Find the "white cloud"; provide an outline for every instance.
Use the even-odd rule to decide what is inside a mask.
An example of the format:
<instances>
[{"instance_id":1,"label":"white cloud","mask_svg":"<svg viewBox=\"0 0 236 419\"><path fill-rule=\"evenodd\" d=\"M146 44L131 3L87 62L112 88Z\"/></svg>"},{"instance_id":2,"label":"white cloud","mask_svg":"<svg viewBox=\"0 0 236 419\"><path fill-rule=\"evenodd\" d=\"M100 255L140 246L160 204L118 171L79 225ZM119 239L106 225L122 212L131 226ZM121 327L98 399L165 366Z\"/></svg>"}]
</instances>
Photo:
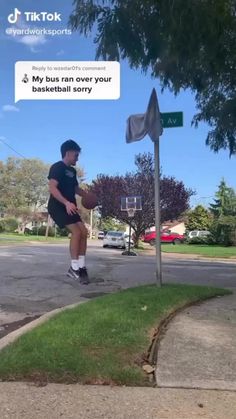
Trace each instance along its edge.
<instances>
[{"instance_id":1,"label":"white cloud","mask_svg":"<svg viewBox=\"0 0 236 419\"><path fill-rule=\"evenodd\" d=\"M23 36L17 41L24 44L25 45L30 47L30 48L34 47L38 45L42 45L46 43L47 42L45 36L43 35L27 35Z\"/></svg>"},{"instance_id":2,"label":"white cloud","mask_svg":"<svg viewBox=\"0 0 236 419\"><path fill-rule=\"evenodd\" d=\"M37 49L34 47L45 44L47 41L44 35L25 35L18 40L18 42L23 44L30 48L30 49L32 53L37 53L41 51Z\"/></svg>"},{"instance_id":3,"label":"white cloud","mask_svg":"<svg viewBox=\"0 0 236 419\"><path fill-rule=\"evenodd\" d=\"M11 40L25 45L30 48L31 52L36 53L41 51L35 49L36 46L42 45L46 43L47 41L45 35L41 34L37 34L37 32L41 30L40 29L36 27L31 27L24 22L20 16L20 18L15 25L10 28L14 29L27 30L26 34L18 35L14 35L14 33L10 34L7 38ZM31 34L27 34L27 32L31 32Z\"/></svg>"},{"instance_id":4,"label":"white cloud","mask_svg":"<svg viewBox=\"0 0 236 419\"><path fill-rule=\"evenodd\" d=\"M15 107L17 106L11 105L3 105L2 110L4 112L19 112L19 108Z\"/></svg>"}]
</instances>

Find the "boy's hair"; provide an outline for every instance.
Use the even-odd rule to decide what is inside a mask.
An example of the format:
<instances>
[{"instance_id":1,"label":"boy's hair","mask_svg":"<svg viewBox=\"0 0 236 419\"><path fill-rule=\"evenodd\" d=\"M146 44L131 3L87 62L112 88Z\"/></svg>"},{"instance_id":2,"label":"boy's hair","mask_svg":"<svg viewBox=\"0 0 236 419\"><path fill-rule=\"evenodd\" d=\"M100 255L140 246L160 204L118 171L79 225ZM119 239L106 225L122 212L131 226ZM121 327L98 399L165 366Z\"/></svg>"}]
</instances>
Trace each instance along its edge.
<instances>
[{"instance_id":1,"label":"boy's hair","mask_svg":"<svg viewBox=\"0 0 236 419\"><path fill-rule=\"evenodd\" d=\"M61 146L61 152L62 158L64 158L66 154L67 151L78 151L80 154L81 148L75 141L71 140L66 140Z\"/></svg>"}]
</instances>

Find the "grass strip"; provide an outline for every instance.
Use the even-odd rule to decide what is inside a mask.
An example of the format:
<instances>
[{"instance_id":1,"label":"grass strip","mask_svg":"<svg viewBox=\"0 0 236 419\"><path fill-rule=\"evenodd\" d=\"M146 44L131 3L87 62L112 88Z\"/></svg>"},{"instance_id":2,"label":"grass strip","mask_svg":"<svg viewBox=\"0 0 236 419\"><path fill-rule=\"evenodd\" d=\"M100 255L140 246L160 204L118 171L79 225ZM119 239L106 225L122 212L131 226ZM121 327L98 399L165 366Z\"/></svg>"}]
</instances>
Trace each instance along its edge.
<instances>
[{"instance_id":1,"label":"grass strip","mask_svg":"<svg viewBox=\"0 0 236 419\"><path fill-rule=\"evenodd\" d=\"M92 300L87 303L61 313L51 320L19 338L16 342L4 349L0 354L0 380L40 380L48 382L69 383L75 382L141 386L150 384L148 378L136 362L147 352L155 329L162 320L174 310L186 304L218 295L224 295L230 293L226 290L208 287L185 285L166 285L159 289L156 285L149 285L129 289Z\"/></svg>"}]
</instances>

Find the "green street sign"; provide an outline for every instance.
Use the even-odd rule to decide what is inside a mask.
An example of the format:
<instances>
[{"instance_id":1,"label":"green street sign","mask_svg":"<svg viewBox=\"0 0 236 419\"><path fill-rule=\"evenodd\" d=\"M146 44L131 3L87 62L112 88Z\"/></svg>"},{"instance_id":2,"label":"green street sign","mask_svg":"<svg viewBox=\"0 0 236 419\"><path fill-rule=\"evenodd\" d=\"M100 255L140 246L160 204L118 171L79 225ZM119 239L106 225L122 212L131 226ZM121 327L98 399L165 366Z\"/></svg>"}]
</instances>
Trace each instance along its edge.
<instances>
[{"instance_id":1,"label":"green street sign","mask_svg":"<svg viewBox=\"0 0 236 419\"><path fill-rule=\"evenodd\" d=\"M161 113L161 120L162 126L163 128L182 127L183 125L183 112L172 112L168 113Z\"/></svg>"}]
</instances>

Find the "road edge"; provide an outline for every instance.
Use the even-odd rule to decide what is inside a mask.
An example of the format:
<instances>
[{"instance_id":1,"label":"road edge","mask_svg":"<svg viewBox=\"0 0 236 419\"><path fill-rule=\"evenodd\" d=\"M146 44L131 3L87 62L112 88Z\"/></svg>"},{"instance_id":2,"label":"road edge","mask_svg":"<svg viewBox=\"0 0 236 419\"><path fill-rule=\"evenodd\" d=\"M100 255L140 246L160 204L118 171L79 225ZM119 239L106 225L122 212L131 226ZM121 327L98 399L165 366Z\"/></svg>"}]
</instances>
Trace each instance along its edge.
<instances>
[{"instance_id":1,"label":"road edge","mask_svg":"<svg viewBox=\"0 0 236 419\"><path fill-rule=\"evenodd\" d=\"M64 306L50 311L44 314L37 319L32 321L17 329L8 334L2 338L0 340L0 351L4 349L7 346L11 344L24 334L43 324L56 315L66 310L72 309L78 306L79 305L87 302L87 300L83 300L85 301L79 301L79 302Z\"/></svg>"}]
</instances>

